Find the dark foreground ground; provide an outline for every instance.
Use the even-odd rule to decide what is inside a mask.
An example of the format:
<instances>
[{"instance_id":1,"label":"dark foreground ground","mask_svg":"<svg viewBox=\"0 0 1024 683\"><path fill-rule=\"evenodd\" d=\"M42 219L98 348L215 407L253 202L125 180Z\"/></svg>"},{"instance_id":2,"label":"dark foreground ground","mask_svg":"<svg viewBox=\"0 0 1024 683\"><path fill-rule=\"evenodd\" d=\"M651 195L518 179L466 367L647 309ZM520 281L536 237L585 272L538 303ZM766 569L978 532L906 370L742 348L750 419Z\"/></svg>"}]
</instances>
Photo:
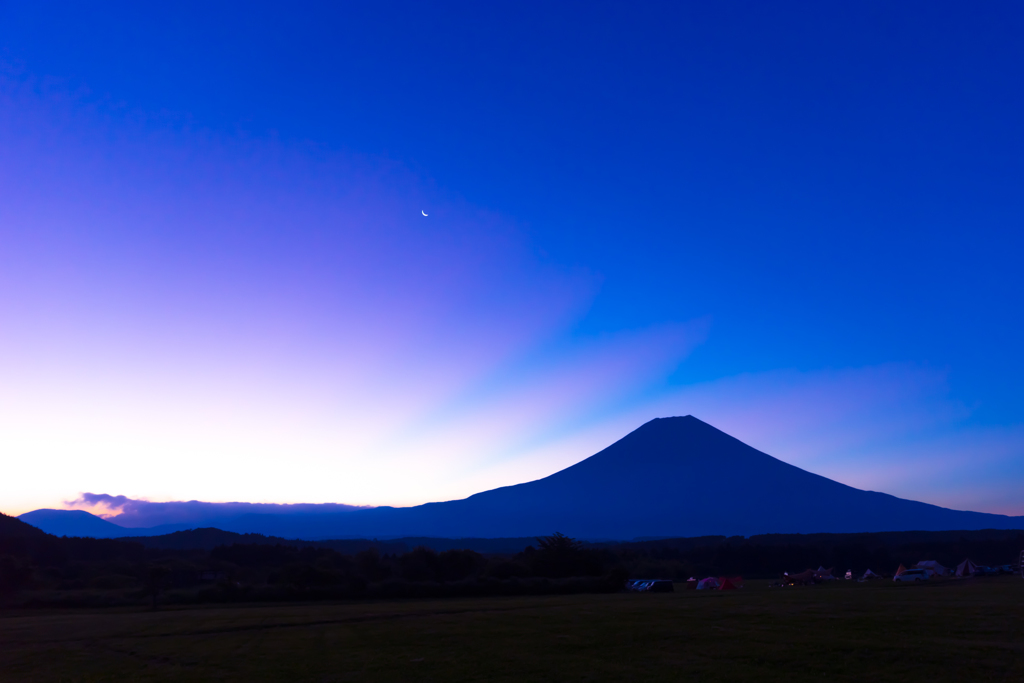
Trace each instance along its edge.
<instances>
[{"instance_id":1,"label":"dark foreground ground","mask_svg":"<svg viewBox=\"0 0 1024 683\"><path fill-rule=\"evenodd\" d=\"M807 681L1024 681L1024 579L1008 576L994 579L950 580L919 586L838 582L834 585L803 588L767 588L767 582L751 582L740 592L590 595L349 603L195 607L148 611L89 610L0 613L0 681L473 681Z\"/></svg>"}]
</instances>

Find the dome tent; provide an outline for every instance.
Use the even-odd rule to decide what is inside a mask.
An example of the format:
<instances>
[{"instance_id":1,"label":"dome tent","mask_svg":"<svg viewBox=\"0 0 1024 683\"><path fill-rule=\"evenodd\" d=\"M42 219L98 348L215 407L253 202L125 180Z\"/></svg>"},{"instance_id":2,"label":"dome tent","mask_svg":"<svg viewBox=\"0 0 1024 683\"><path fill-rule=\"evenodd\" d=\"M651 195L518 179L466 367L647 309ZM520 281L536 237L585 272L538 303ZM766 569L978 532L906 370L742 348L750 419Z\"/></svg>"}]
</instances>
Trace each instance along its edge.
<instances>
[{"instance_id":1,"label":"dome tent","mask_svg":"<svg viewBox=\"0 0 1024 683\"><path fill-rule=\"evenodd\" d=\"M950 570L940 564L936 561L921 561L916 564L914 568L924 569L928 571L929 576L939 575L940 576L947 576L950 574Z\"/></svg>"}]
</instances>

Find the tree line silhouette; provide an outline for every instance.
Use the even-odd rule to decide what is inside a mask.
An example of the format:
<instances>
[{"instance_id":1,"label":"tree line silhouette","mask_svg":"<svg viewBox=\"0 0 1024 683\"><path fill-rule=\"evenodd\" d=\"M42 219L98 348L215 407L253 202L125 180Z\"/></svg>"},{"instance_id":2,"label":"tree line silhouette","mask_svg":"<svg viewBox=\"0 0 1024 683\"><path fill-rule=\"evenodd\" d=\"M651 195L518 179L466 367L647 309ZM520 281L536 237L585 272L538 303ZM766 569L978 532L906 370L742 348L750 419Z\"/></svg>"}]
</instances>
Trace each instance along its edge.
<instances>
[{"instance_id":1,"label":"tree line silhouette","mask_svg":"<svg viewBox=\"0 0 1024 683\"><path fill-rule=\"evenodd\" d=\"M468 548L435 549L422 545L408 549L400 541L292 541L206 529L147 539L125 540L53 537L14 518L0 515L0 605L102 605L187 602L343 599L477 595L513 595L619 591L629 578L660 578L681 581L693 577L741 574L748 578L778 578L783 571L797 571L821 565L843 570L890 572L900 565L931 558L949 566L969 557L982 564L1012 563L1024 546L1024 531L1007 531L792 535L658 539L625 543L584 543L558 533L536 539L518 552L484 553ZM465 542L495 547L495 540L470 539ZM444 547L460 542L446 540Z\"/></svg>"}]
</instances>

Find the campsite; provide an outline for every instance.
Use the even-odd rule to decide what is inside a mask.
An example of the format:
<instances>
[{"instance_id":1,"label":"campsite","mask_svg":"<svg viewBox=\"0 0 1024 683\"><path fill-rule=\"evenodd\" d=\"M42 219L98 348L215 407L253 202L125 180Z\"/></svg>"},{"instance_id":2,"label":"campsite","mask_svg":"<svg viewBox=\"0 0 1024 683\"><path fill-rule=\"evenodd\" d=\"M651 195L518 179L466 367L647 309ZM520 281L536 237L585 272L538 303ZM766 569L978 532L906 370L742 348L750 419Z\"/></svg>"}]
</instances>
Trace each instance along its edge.
<instances>
[{"instance_id":1,"label":"campsite","mask_svg":"<svg viewBox=\"0 0 1024 683\"><path fill-rule=\"evenodd\" d=\"M1024 673L1024 582L1019 575L989 578L951 579L904 587L889 580L862 583L840 580L793 589L771 589L772 580L747 580L739 591L687 590L679 583L672 593L632 593L316 603L247 604L168 607L156 612L143 609L15 610L0 617L0 669L12 680L55 681L188 681L197 676L225 681L457 681L604 680L801 681L1020 680Z\"/></svg>"},{"instance_id":2,"label":"campsite","mask_svg":"<svg viewBox=\"0 0 1024 683\"><path fill-rule=\"evenodd\" d=\"M0 517L0 668L5 680L59 681L310 680L316 681L463 680L678 680L682 675L704 680L859 680L868 675L881 680L1020 675L1024 579L978 563L1017 561L1024 539L1020 531L1001 531L658 539L625 543L584 543L558 534L534 539L476 540L440 543L431 539L300 542L209 529L129 540L54 537L14 519ZM899 571L935 575L917 583L892 580Z\"/></svg>"},{"instance_id":3,"label":"campsite","mask_svg":"<svg viewBox=\"0 0 1024 683\"><path fill-rule=\"evenodd\" d=\"M682 675L704 680L896 680L1021 673L1021 618L1024 579L974 561L1003 562L1020 556L1021 532L962 532L665 539L616 544L581 542L558 534L519 542L462 541L482 549L430 549L431 538L378 544L351 540L309 543L207 530L128 540L53 537L11 518L0 518L0 670L12 681L178 681L214 678L227 681L552 680L678 680ZM927 581L900 581L916 574Z\"/></svg>"}]
</instances>

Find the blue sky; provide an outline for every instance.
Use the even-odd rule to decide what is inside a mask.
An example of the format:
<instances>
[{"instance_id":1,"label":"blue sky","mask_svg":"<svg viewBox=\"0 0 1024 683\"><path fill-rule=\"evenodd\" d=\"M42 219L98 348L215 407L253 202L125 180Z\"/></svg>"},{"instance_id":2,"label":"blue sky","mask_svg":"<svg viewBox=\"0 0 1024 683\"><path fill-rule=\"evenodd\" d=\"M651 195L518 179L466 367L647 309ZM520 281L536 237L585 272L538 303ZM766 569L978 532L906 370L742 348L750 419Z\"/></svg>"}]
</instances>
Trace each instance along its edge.
<instances>
[{"instance_id":1,"label":"blue sky","mask_svg":"<svg viewBox=\"0 0 1024 683\"><path fill-rule=\"evenodd\" d=\"M399 3L96 5L0 2L0 234L7 246L0 283L0 362L13 380L0 398L9 410L0 452L23 467L21 488L0 491L10 513L59 504L89 490L137 498L403 504L443 499L542 476L581 459L653 416L692 413L784 460L847 483L954 507L1023 514L1021 259L1024 189L1024 11L1016 3L772 3ZM204 479L153 476L145 463L169 461L212 468Z\"/></svg>"}]
</instances>

